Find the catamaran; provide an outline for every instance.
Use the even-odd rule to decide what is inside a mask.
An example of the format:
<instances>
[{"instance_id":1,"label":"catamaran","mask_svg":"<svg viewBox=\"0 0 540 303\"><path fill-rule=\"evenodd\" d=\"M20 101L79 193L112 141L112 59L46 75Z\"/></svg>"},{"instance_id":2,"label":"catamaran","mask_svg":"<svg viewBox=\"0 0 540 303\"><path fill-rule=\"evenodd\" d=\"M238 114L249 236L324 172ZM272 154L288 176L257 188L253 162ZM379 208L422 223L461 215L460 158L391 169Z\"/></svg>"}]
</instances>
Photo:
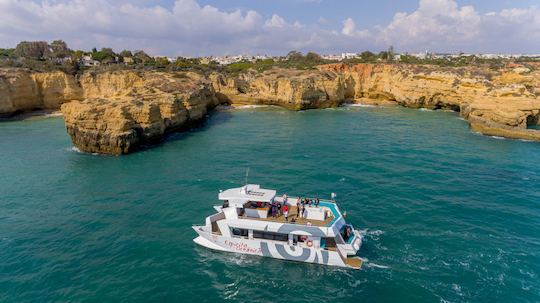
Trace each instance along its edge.
<instances>
[{"instance_id":1,"label":"catamaran","mask_svg":"<svg viewBox=\"0 0 540 303\"><path fill-rule=\"evenodd\" d=\"M297 261L360 269L362 261L356 254L362 243L362 237L359 231L355 230L352 225L346 223L344 214L342 214L334 200L328 200L304 197L289 197L285 195L277 195L276 190L264 189L255 184L247 184L241 187L220 191L218 197L222 204L214 206L216 213L207 217L204 225L194 225L193 228L198 235L193 241L197 244L215 250L255 255Z\"/></svg>"}]
</instances>

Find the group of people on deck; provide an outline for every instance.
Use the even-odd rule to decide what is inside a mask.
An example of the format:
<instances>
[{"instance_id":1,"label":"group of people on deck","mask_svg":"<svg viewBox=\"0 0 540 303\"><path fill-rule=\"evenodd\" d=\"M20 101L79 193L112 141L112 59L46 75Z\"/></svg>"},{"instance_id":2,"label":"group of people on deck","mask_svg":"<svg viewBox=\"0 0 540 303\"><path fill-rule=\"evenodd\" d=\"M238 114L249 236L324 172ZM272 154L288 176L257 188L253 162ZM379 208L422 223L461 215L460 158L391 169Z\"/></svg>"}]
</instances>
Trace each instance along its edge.
<instances>
[{"instance_id":1,"label":"group of people on deck","mask_svg":"<svg viewBox=\"0 0 540 303\"><path fill-rule=\"evenodd\" d=\"M297 201L297 212L298 210L297 217L300 218L307 218L306 205L311 207L312 206L318 207L319 205L319 198L312 199L299 197Z\"/></svg>"},{"instance_id":2,"label":"group of people on deck","mask_svg":"<svg viewBox=\"0 0 540 303\"><path fill-rule=\"evenodd\" d=\"M269 208L268 212L271 217L276 218L281 216L285 217L286 222L289 222L289 215L290 207L288 202L288 198L285 193L283 196L282 202L274 201L270 202L251 202L251 207L255 207L259 208L264 207L264 208L268 207ZM297 210L297 214L296 218L292 218L291 222L295 223L297 219L302 218L307 218L307 213L306 206L311 207L319 207L319 198L307 198L299 197L296 204Z\"/></svg>"}]
</instances>

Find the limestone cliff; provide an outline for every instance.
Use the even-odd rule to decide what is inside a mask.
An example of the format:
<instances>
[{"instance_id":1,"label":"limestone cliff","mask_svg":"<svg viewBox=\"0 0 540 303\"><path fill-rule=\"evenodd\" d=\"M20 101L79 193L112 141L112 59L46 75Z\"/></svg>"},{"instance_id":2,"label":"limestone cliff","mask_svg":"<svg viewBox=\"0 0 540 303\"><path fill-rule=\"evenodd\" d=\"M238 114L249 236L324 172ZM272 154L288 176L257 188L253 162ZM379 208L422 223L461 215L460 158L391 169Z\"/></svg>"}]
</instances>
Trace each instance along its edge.
<instances>
[{"instance_id":1,"label":"limestone cliff","mask_svg":"<svg viewBox=\"0 0 540 303\"><path fill-rule=\"evenodd\" d=\"M285 69L274 69L264 73L248 72L234 77L218 74L214 74L210 76L215 89L224 102L239 104L260 104L277 105L296 110L304 109L334 107L338 106L344 102L348 97L344 80L340 75L334 72L309 71L305 71Z\"/></svg>"},{"instance_id":2,"label":"limestone cliff","mask_svg":"<svg viewBox=\"0 0 540 303\"><path fill-rule=\"evenodd\" d=\"M374 64L362 64L354 65L332 64L319 66L316 70L273 69L260 73L251 71L237 75L215 73L207 77L194 73L170 73L146 71L86 72L76 78L59 72L35 73L20 69L0 69L0 115L38 109L57 109L61 104L68 132L75 146L83 151L112 154L129 153L142 145L159 141L168 132L186 127L203 118L207 110L220 103L239 104L269 104L282 106L294 110L316 108L335 107L347 102L378 104L397 104L413 108L450 109L457 111L468 120L473 130L484 134L540 141L540 131L527 129L528 125L540 124L540 69L515 66L499 70L472 67L460 68L448 68L433 66Z\"/></svg>"},{"instance_id":3,"label":"limestone cliff","mask_svg":"<svg viewBox=\"0 0 540 303\"><path fill-rule=\"evenodd\" d=\"M319 66L321 71L332 71L340 73L346 80L345 82L353 85L355 102L374 103L391 101L404 106L416 108L442 109L451 109L457 111L470 122L473 129L485 134L540 141L540 132L532 130L527 130L527 125L539 124L540 100L540 70L532 71L526 68L505 69L496 71L477 68L445 68L434 66L394 65L381 65L361 64L352 66L338 65Z\"/></svg>"},{"instance_id":4,"label":"limestone cliff","mask_svg":"<svg viewBox=\"0 0 540 303\"><path fill-rule=\"evenodd\" d=\"M9 116L17 113L34 110L45 109L58 109L61 103L67 102L73 100L81 100L83 97L81 89L74 77L61 72L40 73L36 73L23 69L0 69L0 116Z\"/></svg>"},{"instance_id":5,"label":"limestone cliff","mask_svg":"<svg viewBox=\"0 0 540 303\"><path fill-rule=\"evenodd\" d=\"M142 145L158 142L165 133L185 127L203 118L208 109L217 105L217 101L211 84L198 75L193 73L170 74L153 72L138 73L127 71L101 73L97 75L85 74L80 81L85 97L85 101L75 101L61 105L67 130L75 146L83 151L110 154L124 154L134 151Z\"/></svg>"},{"instance_id":6,"label":"limestone cliff","mask_svg":"<svg viewBox=\"0 0 540 303\"><path fill-rule=\"evenodd\" d=\"M473 130L486 134L540 141L540 132L527 129L527 125L540 124L540 71L519 67L496 70L475 67L453 68L434 66L375 64L359 64L355 65L331 64L319 66L317 71L304 71L276 69L261 73L250 72L236 76L212 75L211 79L218 94L226 101L232 103L263 104L273 104L295 109L334 107L346 102L377 104L397 104L411 108L450 109L458 112L471 123Z\"/></svg>"}]
</instances>

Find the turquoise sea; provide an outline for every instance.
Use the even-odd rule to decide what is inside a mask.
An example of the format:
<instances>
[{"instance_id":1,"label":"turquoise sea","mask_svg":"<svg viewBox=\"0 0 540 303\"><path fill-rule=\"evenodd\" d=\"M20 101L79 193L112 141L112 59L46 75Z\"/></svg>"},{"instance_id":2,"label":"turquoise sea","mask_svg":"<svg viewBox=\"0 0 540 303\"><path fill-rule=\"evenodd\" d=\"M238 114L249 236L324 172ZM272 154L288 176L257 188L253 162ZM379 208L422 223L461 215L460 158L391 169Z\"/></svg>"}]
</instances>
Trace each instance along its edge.
<instances>
[{"instance_id":1,"label":"turquoise sea","mask_svg":"<svg viewBox=\"0 0 540 303\"><path fill-rule=\"evenodd\" d=\"M269 107L217 110L200 128L170 136L164 144L122 157L82 154L73 150L61 118L38 118L22 121L0 123L0 302L346 302L540 302L540 143L484 137L470 131L467 124L454 113L438 111L423 111L400 108L356 107L295 112ZM341 209L347 211L349 221L366 235L359 255L366 260L364 268L358 271L213 251L194 245L191 225L204 222L204 218L214 212L218 190L241 185L247 166L250 170L249 181L292 194L328 196L335 191Z\"/></svg>"}]
</instances>

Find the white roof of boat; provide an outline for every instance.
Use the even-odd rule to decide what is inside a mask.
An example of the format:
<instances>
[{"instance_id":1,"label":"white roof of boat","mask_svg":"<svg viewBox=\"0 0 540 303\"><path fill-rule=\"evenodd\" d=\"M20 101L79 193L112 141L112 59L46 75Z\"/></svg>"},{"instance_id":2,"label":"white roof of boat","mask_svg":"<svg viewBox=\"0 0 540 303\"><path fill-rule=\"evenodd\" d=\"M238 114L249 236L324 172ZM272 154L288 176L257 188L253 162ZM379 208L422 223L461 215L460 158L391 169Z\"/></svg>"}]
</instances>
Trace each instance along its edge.
<instances>
[{"instance_id":1,"label":"white roof of boat","mask_svg":"<svg viewBox=\"0 0 540 303\"><path fill-rule=\"evenodd\" d=\"M219 193L219 200L228 200L232 202L260 201L261 202L271 202L276 194L276 190L264 189L260 188L260 185L254 184L249 184L242 187L229 189Z\"/></svg>"}]
</instances>

